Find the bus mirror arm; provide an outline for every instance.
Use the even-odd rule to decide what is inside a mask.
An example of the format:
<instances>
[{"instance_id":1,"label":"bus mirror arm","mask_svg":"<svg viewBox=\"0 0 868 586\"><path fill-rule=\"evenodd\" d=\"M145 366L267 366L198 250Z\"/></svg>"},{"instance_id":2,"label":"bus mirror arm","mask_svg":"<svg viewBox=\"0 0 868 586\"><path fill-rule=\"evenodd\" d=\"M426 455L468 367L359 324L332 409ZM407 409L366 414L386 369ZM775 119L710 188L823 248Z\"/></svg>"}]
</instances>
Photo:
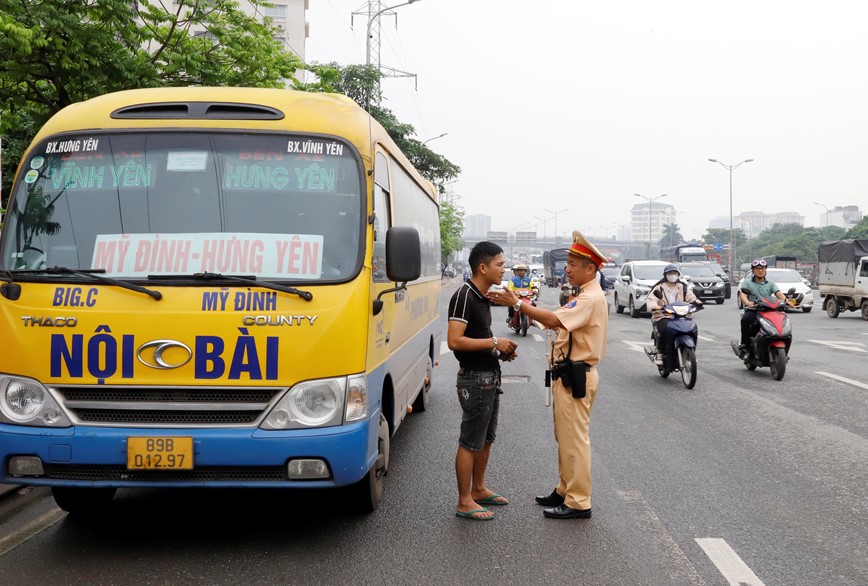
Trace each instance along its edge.
<instances>
[{"instance_id":1,"label":"bus mirror arm","mask_svg":"<svg viewBox=\"0 0 868 586\"><path fill-rule=\"evenodd\" d=\"M376 316L382 311L384 303L381 299L383 295L407 289L407 281L399 284L395 287L388 288L381 291L376 298L373 303L373 315Z\"/></svg>"}]
</instances>

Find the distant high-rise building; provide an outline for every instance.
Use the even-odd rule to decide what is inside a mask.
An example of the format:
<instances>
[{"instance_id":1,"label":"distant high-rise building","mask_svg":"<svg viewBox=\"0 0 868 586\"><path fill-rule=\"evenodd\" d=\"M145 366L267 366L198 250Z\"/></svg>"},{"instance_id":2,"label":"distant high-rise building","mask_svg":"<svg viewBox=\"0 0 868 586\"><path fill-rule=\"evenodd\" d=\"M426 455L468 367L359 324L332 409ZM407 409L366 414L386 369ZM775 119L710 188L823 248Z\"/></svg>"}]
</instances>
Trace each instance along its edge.
<instances>
[{"instance_id":1,"label":"distant high-rise building","mask_svg":"<svg viewBox=\"0 0 868 586\"><path fill-rule=\"evenodd\" d=\"M827 212L821 213L819 226L837 226L849 230L861 221L863 214L856 205L849 205L845 206L836 206Z\"/></svg>"},{"instance_id":2,"label":"distant high-rise building","mask_svg":"<svg viewBox=\"0 0 868 586\"><path fill-rule=\"evenodd\" d=\"M797 224L804 227L804 217L795 212L785 212L767 213L759 211L748 211L737 215L734 220L734 229L740 229L749 237L754 237L764 230L772 226L782 224Z\"/></svg>"},{"instance_id":3,"label":"distant high-rise building","mask_svg":"<svg viewBox=\"0 0 868 586\"><path fill-rule=\"evenodd\" d=\"M485 239L489 231L491 231L491 217L483 214L475 214L471 215L466 215L464 219L464 239Z\"/></svg>"},{"instance_id":4,"label":"distant high-rise building","mask_svg":"<svg viewBox=\"0 0 868 586\"><path fill-rule=\"evenodd\" d=\"M631 215L631 240L638 242L647 242L649 238L649 212L650 214L650 239L653 249L662 237L664 226L676 222L676 212L674 206L667 204L650 202L633 205Z\"/></svg>"}]
</instances>

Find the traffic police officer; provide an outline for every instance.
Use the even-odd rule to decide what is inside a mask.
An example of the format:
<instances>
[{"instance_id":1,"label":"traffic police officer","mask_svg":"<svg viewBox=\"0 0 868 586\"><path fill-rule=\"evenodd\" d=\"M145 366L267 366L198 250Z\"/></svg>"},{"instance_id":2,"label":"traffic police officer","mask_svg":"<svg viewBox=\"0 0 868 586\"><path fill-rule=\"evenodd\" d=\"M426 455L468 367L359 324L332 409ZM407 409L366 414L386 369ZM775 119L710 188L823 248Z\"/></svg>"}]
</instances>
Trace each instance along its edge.
<instances>
[{"instance_id":1,"label":"traffic police officer","mask_svg":"<svg viewBox=\"0 0 868 586\"><path fill-rule=\"evenodd\" d=\"M597 271L606 261L604 255L579 232L574 230L565 273L571 284L580 286L580 293L561 308L552 311L522 303L510 290L489 292L488 297L500 305L513 306L515 310L526 314L542 326L556 330L557 336L549 356L550 365L567 358L572 362L584 362L585 380L583 397L580 389L565 387L563 377L553 381L554 419L554 432L558 447L559 484L550 495L536 497L536 503L548 507L543 512L546 517L562 519L591 518L591 449L589 433L590 415L598 387L599 378L595 367L604 354L608 328L607 302L596 276Z\"/></svg>"}]
</instances>

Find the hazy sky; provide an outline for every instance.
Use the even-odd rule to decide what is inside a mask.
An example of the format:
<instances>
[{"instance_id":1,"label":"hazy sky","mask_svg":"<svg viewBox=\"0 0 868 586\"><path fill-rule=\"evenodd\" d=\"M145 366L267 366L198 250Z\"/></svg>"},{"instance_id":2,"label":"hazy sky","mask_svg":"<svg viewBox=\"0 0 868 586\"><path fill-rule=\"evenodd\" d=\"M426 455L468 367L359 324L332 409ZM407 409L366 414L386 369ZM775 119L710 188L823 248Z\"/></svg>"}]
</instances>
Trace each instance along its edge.
<instances>
[{"instance_id":1,"label":"hazy sky","mask_svg":"<svg viewBox=\"0 0 868 586\"><path fill-rule=\"evenodd\" d=\"M669 195L659 201L675 205L683 235L698 238L713 217L729 215L729 172L707 158L730 163L754 159L733 172L733 211L797 211L808 226L821 224L822 206L855 204L868 213L868 2L740 1L721 2L673 1L420 0L396 10L397 17L383 18L381 63L418 74L418 91L412 79L384 79L386 102L402 120L415 126L420 141L445 133L449 134L428 144L463 169L453 188L466 212L491 214L492 229L515 231L529 221L544 226L533 216L552 217L542 209L560 210L556 228L562 236L577 227L589 234L614 235L616 223L629 224L631 206L643 201L633 195ZM311 0L307 61L365 63L366 16L356 17L350 29L350 13L367 4L364 0ZM554 234L554 221L547 221L546 233Z\"/></svg>"}]
</instances>

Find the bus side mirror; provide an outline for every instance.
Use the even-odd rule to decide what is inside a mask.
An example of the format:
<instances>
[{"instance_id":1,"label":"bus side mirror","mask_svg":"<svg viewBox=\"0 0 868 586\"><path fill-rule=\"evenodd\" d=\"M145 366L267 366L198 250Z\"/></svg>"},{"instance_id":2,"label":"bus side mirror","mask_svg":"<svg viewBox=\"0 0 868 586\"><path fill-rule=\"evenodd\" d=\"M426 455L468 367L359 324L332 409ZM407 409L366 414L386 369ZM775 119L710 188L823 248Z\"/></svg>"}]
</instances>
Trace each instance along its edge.
<instances>
[{"instance_id":1,"label":"bus side mirror","mask_svg":"<svg viewBox=\"0 0 868 586\"><path fill-rule=\"evenodd\" d=\"M396 282L406 282L418 279L421 274L421 246L419 233L414 227L396 226L389 229L386 235L386 267L388 280Z\"/></svg>"}]
</instances>

